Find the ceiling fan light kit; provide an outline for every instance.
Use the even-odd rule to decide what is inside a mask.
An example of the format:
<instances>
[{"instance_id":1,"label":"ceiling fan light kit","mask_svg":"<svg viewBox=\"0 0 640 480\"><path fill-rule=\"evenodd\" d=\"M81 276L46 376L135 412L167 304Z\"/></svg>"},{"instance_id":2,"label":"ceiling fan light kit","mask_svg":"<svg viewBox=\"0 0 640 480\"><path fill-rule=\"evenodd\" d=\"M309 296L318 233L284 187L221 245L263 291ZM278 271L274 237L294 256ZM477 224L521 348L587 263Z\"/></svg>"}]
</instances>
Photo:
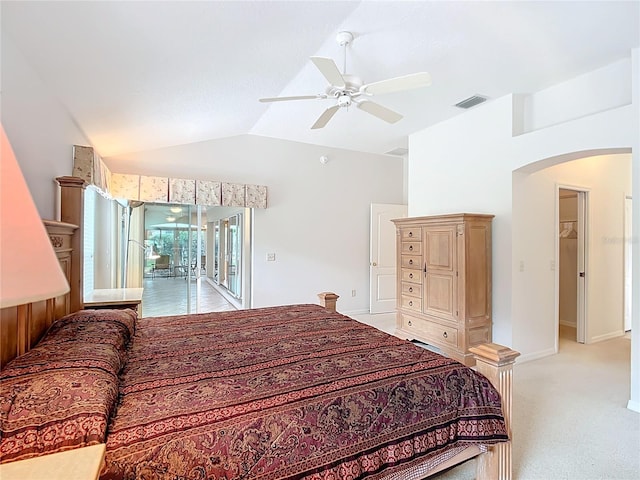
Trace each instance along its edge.
<instances>
[{"instance_id":1,"label":"ceiling fan light kit","mask_svg":"<svg viewBox=\"0 0 640 480\"><path fill-rule=\"evenodd\" d=\"M311 129L323 128L340 108L347 108L354 104L360 109L392 125L404 117L401 114L369 100L371 96L404 91L425 87L431 85L431 76L425 72L417 73L366 84L357 76L346 73L346 47L354 40L352 32L342 31L336 35L336 41L344 50L344 65L342 74L332 58L310 56L312 62L329 83L324 93L308 95L262 98L258 100L262 102L269 102L316 99L336 99L336 104L326 109L311 127Z\"/></svg>"}]
</instances>

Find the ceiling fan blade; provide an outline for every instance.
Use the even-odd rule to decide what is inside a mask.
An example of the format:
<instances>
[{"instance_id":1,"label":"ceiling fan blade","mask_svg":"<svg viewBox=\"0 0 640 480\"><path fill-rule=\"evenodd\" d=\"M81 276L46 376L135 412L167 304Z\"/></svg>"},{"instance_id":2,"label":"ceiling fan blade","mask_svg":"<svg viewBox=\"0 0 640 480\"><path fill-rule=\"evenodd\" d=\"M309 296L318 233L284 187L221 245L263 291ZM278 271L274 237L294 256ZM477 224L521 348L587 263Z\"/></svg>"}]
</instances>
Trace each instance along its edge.
<instances>
[{"instance_id":1,"label":"ceiling fan blade","mask_svg":"<svg viewBox=\"0 0 640 480\"><path fill-rule=\"evenodd\" d=\"M400 77L397 77L381 81L362 86L361 89L364 93L373 95L378 94L384 94L424 87L431 85L431 77L429 73L421 72Z\"/></svg>"},{"instance_id":2,"label":"ceiling fan blade","mask_svg":"<svg viewBox=\"0 0 640 480\"><path fill-rule=\"evenodd\" d=\"M368 101L357 102L358 109L359 108L370 114L375 116L389 123L395 123L404 117L396 112L374 102Z\"/></svg>"},{"instance_id":3,"label":"ceiling fan blade","mask_svg":"<svg viewBox=\"0 0 640 480\"><path fill-rule=\"evenodd\" d=\"M316 129L323 128L339 109L339 105L335 105L326 109L316 121L310 129Z\"/></svg>"},{"instance_id":4,"label":"ceiling fan blade","mask_svg":"<svg viewBox=\"0 0 640 480\"><path fill-rule=\"evenodd\" d=\"M335 63L331 58L319 57L310 57L311 61L313 62L330 84L339 88L345 88L345 82L343 77Z\"/></svg>"},{"instance_id":5,"label":"ceiling fan blade","mask_svg":"<svg viewBox=\"0 0 640 480\"><path fill-rule=\"evenodd\" d=\"M262 98L258 100L263 103L268 102L273 102L282 101L297 100L316 99L320 99L327 98L327 96L322 94L315 95L308 95L298 96L280 97Z\"/></svg>"}]
</instances>

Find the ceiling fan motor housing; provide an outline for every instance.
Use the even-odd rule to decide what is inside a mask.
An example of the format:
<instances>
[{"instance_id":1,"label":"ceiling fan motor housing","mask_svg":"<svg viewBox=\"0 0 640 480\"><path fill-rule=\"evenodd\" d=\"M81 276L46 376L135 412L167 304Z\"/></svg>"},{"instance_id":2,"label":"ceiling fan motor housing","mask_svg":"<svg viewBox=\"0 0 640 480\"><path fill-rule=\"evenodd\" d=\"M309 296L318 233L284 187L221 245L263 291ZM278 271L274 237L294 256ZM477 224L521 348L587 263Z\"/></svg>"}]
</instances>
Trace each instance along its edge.
<instances>
[{"instance_id":1,"label":"ceiling fan motor housing","mask_svg":"<svg viewBox=\"0 0 640 480\"><path fill-rule=\"evenodd\" d=\"M363 84L362 80L358 77L354 75L343 75L345 85L340 87L330 85L325 92L330 96L336 97L339 106L347 106L351 105L352 98L361 95L360 88Z\"/></svg>"},{"instance_id":2,"label":"ceiling fan motor housing","mask_svg":"<svg viewBox=\"0 0 640 480\"><path fill-rule=\"evenodd\" d=\"M338 105L341 107L346 107L350 106L352 102L350 94L346 93L344 93L338 96Z\"/></svg>"}]
</instances>

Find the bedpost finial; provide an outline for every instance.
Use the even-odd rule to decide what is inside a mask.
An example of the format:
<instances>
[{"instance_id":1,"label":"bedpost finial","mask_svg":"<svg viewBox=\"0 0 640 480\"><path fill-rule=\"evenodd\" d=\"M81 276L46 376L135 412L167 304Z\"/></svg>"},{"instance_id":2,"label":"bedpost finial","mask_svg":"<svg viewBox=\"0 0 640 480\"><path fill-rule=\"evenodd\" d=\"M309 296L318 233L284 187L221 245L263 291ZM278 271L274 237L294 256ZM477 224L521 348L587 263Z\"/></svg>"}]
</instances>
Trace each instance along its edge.
<instances>
[{"instance_id":1,"label":"bedpost finial","mask_svg":"<svg viewBox=\"0 0 640 480\"><path fill-rule=\"evenodd\" d=\"M493 343L485 343L469 348L470 352L476 356L476 360L480 359L499 366L511 363L513 363L520 353L508 347Z\"/></svg>"},{"instance_id":2,"label":"bedpost finial","mask_svg":"<svg viewBox=\"0 0 640 480\"><path fill-rule=\"evenodd\" d=\"M340 296L332 292L322 292L318 294L320 301L320 305L331 311L335 312L337 307L336 306L337 300Z\"/></svg>"}]
</instances>

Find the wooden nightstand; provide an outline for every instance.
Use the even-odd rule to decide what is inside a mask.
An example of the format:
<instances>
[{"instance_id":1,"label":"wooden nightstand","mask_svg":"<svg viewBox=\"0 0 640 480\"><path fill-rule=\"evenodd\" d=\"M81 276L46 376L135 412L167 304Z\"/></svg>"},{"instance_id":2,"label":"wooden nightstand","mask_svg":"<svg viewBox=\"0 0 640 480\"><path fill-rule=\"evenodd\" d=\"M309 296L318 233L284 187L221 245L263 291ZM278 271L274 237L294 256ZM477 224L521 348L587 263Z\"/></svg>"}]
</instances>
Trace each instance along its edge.
<instances>
[{"instance_id":1,"label":"wooden nightstand","mask_svg":"<svg viewBox=\"0 0 640 480\"><path fill-rule=\"evenodd\" d=\"M105 309L107 308L118 309L130 308L137 312L139 306L142 300L143 288L118 288L114 289L98 289L94 290L84 298L84 309Z\"/></svg>"},{"instance_id":2,"label":"wooden nightstand","mask_svg":"<svg viewBox=\"0 0 640 480\"><path fill-rule=\"evenodd\" d=\"M0 479L5 480L97 480L104 461L105 443L66 451L3 464L0 465Z\"/></svg>"}]
</instances>

